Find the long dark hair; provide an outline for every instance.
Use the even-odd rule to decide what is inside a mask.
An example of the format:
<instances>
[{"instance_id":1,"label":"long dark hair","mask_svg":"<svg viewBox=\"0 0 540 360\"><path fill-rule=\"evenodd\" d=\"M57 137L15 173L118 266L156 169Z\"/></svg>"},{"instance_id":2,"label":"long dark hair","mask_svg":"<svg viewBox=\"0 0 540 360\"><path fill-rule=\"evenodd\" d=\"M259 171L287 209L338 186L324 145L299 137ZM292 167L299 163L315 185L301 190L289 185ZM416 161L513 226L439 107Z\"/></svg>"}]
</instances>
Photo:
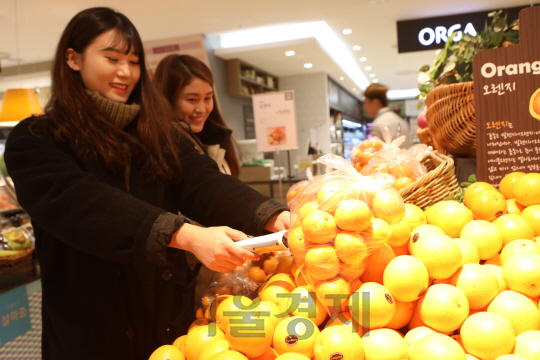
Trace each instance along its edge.
<instances>
[{"instance_id":1,"label":"long dark hair","mask_svg":"<svg viewBox=\"0 0 540 360\"><path fill-rule=\"evenodd\" d=\"M172 54L162 59L158 65L153 78L154 85L167 99L174 110L176 107L176 103L183 89L192 82L194 78L198 78L210 84L214 88L214 80L211 70L203 62L192 56L188 55L176 55ZM238 177L240 170L238 159L232 138L226 149L225 158L229 166L232 175ZM207 120L225 128L228 128L219 110L217 101L214 92L213 97L214 107Z\"/></svg>"},{"instance_id":2,"label":"long dark hair","mask_svg":"<svg viewBox=\"0 0 540 360\"><path fill-rule=\"evenodd\" d=\"M144 175L149 181L158 178L172 182L180 181L181 169L178 148L178 141L172 128L173 115L165 99L154 88L148 75L142 41L135 27L126 16L109 8L97 7L81 11L69 22L62 35L58 45L52 67L52 91L50 100L45 108L45 115L39 118L35 125L57 140L74 142L78 157L85 160L103 162L107 168L116 173L122 173L128 164L132 156L136 157ZM125 132L113 125L85 92L85 87L79 72L71 69L66 62L66 51L70 48L80 54L100 35L114 28L119 43L126 46L126 53L133 49L140 59L140 79L127 102L141 105L136 130Z\"/></svg>"}]
</instances>

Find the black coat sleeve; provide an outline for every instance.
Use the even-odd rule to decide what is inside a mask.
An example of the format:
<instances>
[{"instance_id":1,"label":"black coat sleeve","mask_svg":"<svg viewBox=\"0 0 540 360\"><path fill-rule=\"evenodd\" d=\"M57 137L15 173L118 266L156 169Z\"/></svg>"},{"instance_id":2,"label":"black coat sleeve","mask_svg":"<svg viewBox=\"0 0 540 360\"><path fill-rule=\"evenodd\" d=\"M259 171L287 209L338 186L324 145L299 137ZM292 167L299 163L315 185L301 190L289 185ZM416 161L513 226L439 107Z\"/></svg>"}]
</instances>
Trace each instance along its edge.
<instances>
[{"instance_id":1,"label":"black coat sleeve","mask_svg":"<svg viewBox=\"0 0 540 360\"><path fill-rule=\"evenodd\" d=\"M286 206L256 191L235 177L221 173L214 160L206 155L202 155L195 150L188 139L182 138L182 155L181 159L183 170L183 177L175 194L181 213L205 226L228 226L241 231L249 235L258 235L262 234L264 226L272 216L282 211L289 210Z\"/></svg>"},{"instance_id":2,"label":"black coat sleeve","mask_svg":"<svg viewBox=\"0 0 540 360\"><path fill-rule=\"evenodd\" d=\"M16 126L11 132L6 143L5 160L8 171L14 182L20 204L38 226L53 237L78 250L113 261L164 264L166 260L167 245L171 240L155 229L160 220L178 227L183 223L183 218L178 219L161 208L149 204L119 189L98 180L94 174L83 170L68 146L62 146L45 137L37 136L30 131L29 127L33 120L27 119Z\"/></svg>"}]
</instances>

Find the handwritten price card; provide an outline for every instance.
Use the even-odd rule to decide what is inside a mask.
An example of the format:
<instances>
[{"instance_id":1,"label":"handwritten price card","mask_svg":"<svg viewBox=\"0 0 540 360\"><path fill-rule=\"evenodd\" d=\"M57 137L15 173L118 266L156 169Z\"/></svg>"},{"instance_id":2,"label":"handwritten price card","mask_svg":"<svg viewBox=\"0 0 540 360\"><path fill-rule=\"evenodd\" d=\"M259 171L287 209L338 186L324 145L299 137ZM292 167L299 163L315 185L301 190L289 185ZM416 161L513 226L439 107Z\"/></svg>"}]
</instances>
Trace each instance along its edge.
<instances>
[{"instance_id":1,"label":"handwritten price card","mask_svg":"<svg viewBox=\"0 0 540 360\"><path fill-rule=\"evenodd\" d=\"M254 113L255 129L258 152L271 152L281 150L289 150L298 149L298 143L294 95L294 91L281 91L252 95Z\"/></svg>"},{"instance_id":2,"label":"handwritten price card","mask_svg":"<svg viewBox=\"0 0 540 360\"><path fill-rule=\"evenodd\" d=\"M476 122L478 179L496 186L506 174L517 171L526 172L540 172L540 6L523 9L520 13L520 41L518 45L495 49L480 51L473 59L475 112Z\"/></svg>"}]
</instances>

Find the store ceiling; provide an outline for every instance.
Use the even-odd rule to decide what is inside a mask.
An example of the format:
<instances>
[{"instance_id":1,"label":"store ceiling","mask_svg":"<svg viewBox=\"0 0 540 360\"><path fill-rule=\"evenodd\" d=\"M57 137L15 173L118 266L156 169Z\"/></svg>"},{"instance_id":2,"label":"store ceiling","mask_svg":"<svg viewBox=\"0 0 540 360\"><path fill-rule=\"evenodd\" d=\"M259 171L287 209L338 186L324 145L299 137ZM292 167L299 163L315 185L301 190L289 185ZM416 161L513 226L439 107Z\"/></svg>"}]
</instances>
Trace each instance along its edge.
<instances>
[{"instance_id":1,"label":"store ceiling","mask_svg":"<svg viewBox=\"0 0 540 360\"><path fill-rule=\"evenodd\" d=\"M83 0L0 0L0 58L2 68L17 66L19 58L21 64L37 63L51 60L60 34L71 17L82 9L94 6L110 6L126 14L137 27L144 41L158 40L199 33L212 34L279 24L325 21L349 51L343 56L350 57L371 82L373 78L395 90L415 88L418 69L425 64L431 64L435 56L435 51L426 51L398 54L396 26L397 21L529 5L531 0L408 0L228 0L224 1L214 0L111 0L107 1ZM301 74L312 72L328 72L336 81L343 77L342 85L350 91L359 87L314 39L307 38L301 41L283 42L270 46L230 49L219 54L224 58L238 57L254 65L278 76ZM290 57L284 56L287 50L294 50L297 55ZM302 67L305 62L313 63L313 67L309 69ZM352 33L348 35L341 34L344 29L351 29ZM351 50L354 45L361 46L360 50ZM366 57L368 61L358 62L360 57ZM370 66L372 70L366 71L365 66Z\"/></svg>"}]
</instances>

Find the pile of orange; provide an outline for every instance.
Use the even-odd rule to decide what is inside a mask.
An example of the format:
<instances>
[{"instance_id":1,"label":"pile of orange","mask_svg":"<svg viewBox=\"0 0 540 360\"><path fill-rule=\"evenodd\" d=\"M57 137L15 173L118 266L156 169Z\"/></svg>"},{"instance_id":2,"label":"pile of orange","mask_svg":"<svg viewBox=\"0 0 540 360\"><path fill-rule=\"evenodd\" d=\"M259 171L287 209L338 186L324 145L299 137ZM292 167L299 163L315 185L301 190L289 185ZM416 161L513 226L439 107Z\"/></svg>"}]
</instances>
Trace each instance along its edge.
<instances>
[{"instance_id":1,"label":"pile of orange","mask_svg":"<svg viewBox=\"0 0 540 360\"><path fill-rule=\"evenodd\" d=\"M406 203L400 213L399 201L391 197L382 199L374 194L353 192L345 186L327 185L307 197L305 202L295 209L289 239L290 249L295 260L282 272L273 276L258 289L258 297L253 300L244 297L220 296L211 303L208 317L194 323L186 336L179 338L173 345L179 352L167 347L157 349L151 360L176 359L260 359L316 359L412 359L540 359L540 202L540 174L513 174L504 178L497 189L478 182L465 192L465 205L455 201L442 201L424 210ZM499 196L505 197L506 208L499 207ZM484 217L496 215L498 211L504 212L492 219ZM244 315L249 307L250 317Z\"/></svg>"},{"instance_id":2,"label":"pile of orange","mask_svg":"<svg viewBox=\"0 0 540 360\"><path fill-rule=\"evenodd\" d=\"M351 160L352 164L358 172L365 166L366 166L371 159L382 149L383 143L379 139L375 138L371 138L363 141L354 147L351 151Z\"/></svg>"}]
</instances>

